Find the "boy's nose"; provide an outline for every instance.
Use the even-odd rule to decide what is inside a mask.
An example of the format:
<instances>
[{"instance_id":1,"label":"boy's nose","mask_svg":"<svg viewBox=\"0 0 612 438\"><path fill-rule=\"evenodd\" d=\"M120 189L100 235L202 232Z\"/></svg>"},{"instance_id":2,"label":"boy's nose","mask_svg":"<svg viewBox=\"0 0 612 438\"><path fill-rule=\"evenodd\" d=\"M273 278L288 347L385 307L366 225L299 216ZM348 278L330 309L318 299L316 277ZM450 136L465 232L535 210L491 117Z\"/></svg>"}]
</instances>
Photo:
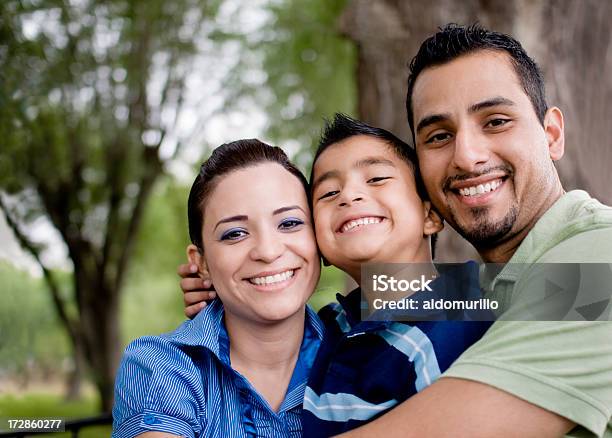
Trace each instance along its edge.
<instances>
[{"instance_id":1,"label":"boy's nose","mask_svg":"<svg viewBox=\"0 0 612 438\"><path fill-rule=\"evenodd\" d=\"M363 201L363 197L360 195L358 195L353 197L351 198L353 199L349 198L341 199L339 206L347 206L355 202Z\"/></svg>"}]
</instances>

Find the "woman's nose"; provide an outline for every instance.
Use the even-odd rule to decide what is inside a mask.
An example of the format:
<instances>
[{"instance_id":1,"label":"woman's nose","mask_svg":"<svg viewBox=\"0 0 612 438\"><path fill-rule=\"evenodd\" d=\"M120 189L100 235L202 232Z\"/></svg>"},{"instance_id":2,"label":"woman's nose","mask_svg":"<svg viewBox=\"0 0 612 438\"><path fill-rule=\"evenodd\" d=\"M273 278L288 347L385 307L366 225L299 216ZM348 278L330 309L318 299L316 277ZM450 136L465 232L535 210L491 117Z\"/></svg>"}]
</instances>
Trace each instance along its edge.
<instances>
[{"instance_id":1,"label":"woman's nose","mask_svg":"<svg viewBox=\"0 0 612 438\"><path fill-rule=\"evenodd\" d=\"M254 244L250 251L250 255L253 260L261 261L265 263L271 263L282 255L285 249L285 245L280 236L276 235L273 233L262 233L253 240Z\"/></svg>"}]
</instances>

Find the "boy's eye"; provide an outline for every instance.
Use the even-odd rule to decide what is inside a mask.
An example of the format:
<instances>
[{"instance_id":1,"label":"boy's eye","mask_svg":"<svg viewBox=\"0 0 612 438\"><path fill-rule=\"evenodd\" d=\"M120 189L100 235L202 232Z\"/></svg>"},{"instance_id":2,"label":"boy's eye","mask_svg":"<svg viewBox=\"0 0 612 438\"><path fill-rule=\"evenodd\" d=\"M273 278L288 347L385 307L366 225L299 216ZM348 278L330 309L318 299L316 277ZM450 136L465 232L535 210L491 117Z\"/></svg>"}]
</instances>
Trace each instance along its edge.
<instances>
[{"instance_id":1,"label":"boy's eye","mask_svg":"<svg viewBox=\"0 0 612 438\"><path fill-rule=\"evenodd\" d=\"M318 198L318 200L322 200L322 199L334 196L340 192L336 190L337 191L331 191L327 192Z\"/></svg>"},{"instance_id":2,"label":"boy's eye","mask_svg":"<svg viewBox=\"0 0 612 438\"><path fill-rule=\"evenodd\" d=\"M279 229L282 230L292 230L304 224L304 221L298 218L287 218L282 221L279 225Z\"/></svg>"},{"instance_id":3,"label":"boy's eye","mask_svg":"<svg viewBox=\"0 0 612 438\"><path fill-rule=\"evenodd\" d=\"M373 183L375 183L383 181L392 178L387 176L385 177L376 177L368 179L367 182L368 184Z\"/></svg>"},{"instance_id":4,"label":"boy's eye","mask_svg":"<svg viewBox=\"0 0 612 438\"><path fill-rule=\"evenodd\" d=\"M238 240L248 235L247 231L243 229L238 228L234 228L229 230L228 230L223 233L220 238L221 241L233 241Z\"/></svg>"}]
</instances>

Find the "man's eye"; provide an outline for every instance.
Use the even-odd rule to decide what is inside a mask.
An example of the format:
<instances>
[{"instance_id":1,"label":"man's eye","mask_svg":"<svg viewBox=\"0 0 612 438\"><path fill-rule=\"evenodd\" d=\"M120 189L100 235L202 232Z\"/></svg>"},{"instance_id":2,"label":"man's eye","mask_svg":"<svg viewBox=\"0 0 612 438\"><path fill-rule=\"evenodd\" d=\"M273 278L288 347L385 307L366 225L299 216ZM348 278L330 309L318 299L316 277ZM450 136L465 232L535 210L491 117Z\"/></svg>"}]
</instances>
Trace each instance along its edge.
<instances>
[{"instance_id":1,"label":"man's eye","mask_svg":"<svg viewBox=\"0 0 612 438\"><path fill-rule=\"evenodd\" d=\"M368 180L367 181L368 184L373 183L375 183L383 181L392 178L387 176L386 176L384 177L377 177L371 178Z\"/></svg>"},{"instance_id":2,"label":"man's eye","mask_svg":"<svg viewBox=\"0 0 612 438\"><path fill-rule=\"evenodd\" d=\"M493 119L487 122L486 126L492 127L494 128L503 126L511 121L509 119L495 118L497 119Z\"/></svg>"},{"instance_id":3,"label":"man's eye","mask_svg":"<svg viewBox=\"0 0 612 438\"><path fill-rule=\"evenodd\" d=\"M438 133L428 138L425 142L427 144L441 143L446 141L450 138L450 134L448 133Z\"/></svg>"},{"instance_id":4,"label":"man's eye","mask_svg":"<svg viewBox=\"0 0 612 438\"><path fill-rule=\"evenodd\" d=\"M318 200L323 200L321 199L328 198L334 196L340 192L338 191L331 191L327 192L318 198Z\"/></svg>"},{"instance_id":5,"label":"man's eye","mask_svg":"<svg viewBox=\"0 0 612 438\"><path fill-rule=\"evenodd\" d=\"M221 241L228 240L238 240L247 235L249 234L243 229L230 229L222 234L220 238Z\"/></svg>"},{"instance_id":6,"label":"man's eye","mask_svg":"<svg viewBox=\"0 0 612 438\"><path fill-rule=\"evenodd\" d=\"M279 224L279 229L284 230L291 230L304 224L304 221L300 219L296 218L288 218L284 220Z\"/></svg>"}]
</instances>

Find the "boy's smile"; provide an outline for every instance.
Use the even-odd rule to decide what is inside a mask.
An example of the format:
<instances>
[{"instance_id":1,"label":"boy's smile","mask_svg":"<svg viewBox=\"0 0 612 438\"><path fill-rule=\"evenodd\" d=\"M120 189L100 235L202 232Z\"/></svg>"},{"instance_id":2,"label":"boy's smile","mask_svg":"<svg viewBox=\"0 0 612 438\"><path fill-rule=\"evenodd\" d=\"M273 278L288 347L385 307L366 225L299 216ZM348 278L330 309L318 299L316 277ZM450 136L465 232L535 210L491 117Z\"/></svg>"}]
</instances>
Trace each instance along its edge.
<instances>
[{"instance_id":1,"label":"boy's smile","mask_svg":"<svg viewBox=\"0 0 612 438\"><path fill-rule=\"evenodd\" d=\"M418 195L412 169L384 140L372 136L357 135L330 146L319 156L314 165L313 180L313 213L318 244L323 256L331 263L348 273L359 282L360 264L370 262L413 262L430 260L428 241L425 237L424 224L428 209Z\"/></svg>"}]
</instances>

